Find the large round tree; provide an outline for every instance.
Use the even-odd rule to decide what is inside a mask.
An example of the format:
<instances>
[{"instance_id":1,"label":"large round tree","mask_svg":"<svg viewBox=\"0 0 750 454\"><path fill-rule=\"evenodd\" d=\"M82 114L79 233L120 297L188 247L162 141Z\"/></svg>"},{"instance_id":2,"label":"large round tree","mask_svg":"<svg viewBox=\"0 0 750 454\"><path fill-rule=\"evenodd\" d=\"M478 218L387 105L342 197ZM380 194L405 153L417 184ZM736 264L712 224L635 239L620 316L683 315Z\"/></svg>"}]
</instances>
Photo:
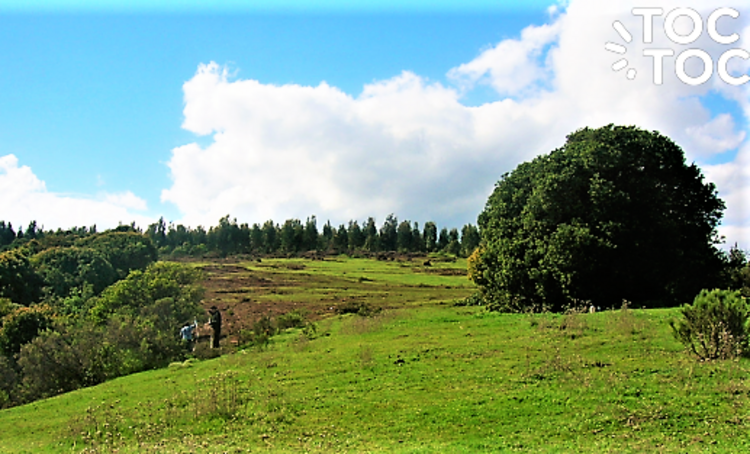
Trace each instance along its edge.
<instances>
[{"instance_id":1,"label":"large round tree","mask_svg":"<svg viewBox=\"0 0 750 454\"><path fill-rule=\"evenodd\" d=\"M723 264L716 231L724 206L713 185L705 182L696 164L687 165L682 149L664 135L635 128L609 125L598 129L581 129L570 135L563 147L518 166L515 170L502 176L478 220L483 247L474 257L472 277L479 285L484 298L492 308L508 311L546 310L559 311L568 305L586 302L607 307L621 304L624 299L640 306L672 305L691 301L700 289L716 285Z\"/></svg>"}]
</instances>

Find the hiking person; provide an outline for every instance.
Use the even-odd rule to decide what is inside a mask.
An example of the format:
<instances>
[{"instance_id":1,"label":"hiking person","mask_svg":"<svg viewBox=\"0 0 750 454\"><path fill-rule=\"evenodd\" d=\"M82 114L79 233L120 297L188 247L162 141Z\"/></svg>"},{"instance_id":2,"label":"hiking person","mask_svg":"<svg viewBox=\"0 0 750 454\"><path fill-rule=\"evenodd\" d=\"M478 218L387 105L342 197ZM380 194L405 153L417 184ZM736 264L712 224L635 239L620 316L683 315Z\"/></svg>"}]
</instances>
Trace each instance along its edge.
<instances>
[{"instance_id":1,"label":"hiking person","mask_svg":"<svg viewBox=\"0 0 750 454\"><path fill-rule=\"evenodd\" d=\"M221 328L222 320L220 312L216 306L212 306L209 311L209 319L208 323L212 329L211 344L211 348L219 348L219 343L221 335Z\"/></svg>"},{"instance_id":2,"label":"hiking person","mask_svg":"<svg viewBox=\"0 0 750 454\"><path fill-rule=\"evenodd\" d=\"M192 352L194 349L195 333L196 325L189 323L185 323L181 329L180 333L182 340L186 345L187 350Z\"/></svg>"}]
</instances>

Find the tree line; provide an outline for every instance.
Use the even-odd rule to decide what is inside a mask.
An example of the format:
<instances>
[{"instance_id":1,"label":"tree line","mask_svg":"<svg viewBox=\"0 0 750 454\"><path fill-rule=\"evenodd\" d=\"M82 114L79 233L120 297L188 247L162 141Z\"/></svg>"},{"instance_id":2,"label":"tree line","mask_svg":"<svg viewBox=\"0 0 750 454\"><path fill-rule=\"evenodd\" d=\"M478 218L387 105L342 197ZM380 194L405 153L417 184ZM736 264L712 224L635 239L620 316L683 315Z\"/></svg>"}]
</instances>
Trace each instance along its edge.
<instances>
[{"instance_id":1,"label":"tree line","mask_svg":"<svg viewBox=\"0 0 750 454\"><path fill-rule=\"evenodd\" d=\"M282 225L270 220L262 224L238 224L236 219L230 219L228 215L220 219L218 224L207 231L202 227L191 228L180 224L167 224L163 218L149 226L144 233L153 241L162 255L191 256L215 253L223 256L239 254L297 254L312 251L337 254L363 252L368 253L385 252L418 253L443 252L461 256L469 256L479 244L480 238L478 228L470 224L464 225L460 231L456 228L439 228L434 222L426 222L421 229L418 222L400 221L391 213L381 226L377 227L375 219L371 217L361 225L357 220L335 227L328 221L319 230L315 216L308 217L304 223L298 219L288 219Z\"/></svg>"},{"instance_id":2,"label":"tree line","mask_svg":"<svg viewBox=\"0 0 750 454\"><path fill-rule=\"evenodd\" d=\"M399 221L395 215L389 214L379 228L372 216L362 223L353 220L335 227L328 221L319 229L316 216L309 216L304 223L298 219L288 219L282 224L269 220L261 224L239 223L228 215L221 218L218 223L207 230L201 225L194 228L181 224L167 223L163 217L142 231L134 224L121 226L113 230L141 232L151 240L162 257L200 256L213 255L225 256L241 254L258 255L295 255L311 251L338 254L391 252L408 253L427 253L440 252L467 257L479 246L480 236L478 228L471 224L464 225L461 229L441 227L429 220L420 228L419 223L407 220ZM36 221L32 221L26 229L20 228L16 232L11 224L0 220L0 251L20 247L33 240L42 241L46 244L53 244L69 237L83 237L97 234L96 226L86 227L76 227L68 230L46 231L38 227Z\"/></svg>"}]
</instances>

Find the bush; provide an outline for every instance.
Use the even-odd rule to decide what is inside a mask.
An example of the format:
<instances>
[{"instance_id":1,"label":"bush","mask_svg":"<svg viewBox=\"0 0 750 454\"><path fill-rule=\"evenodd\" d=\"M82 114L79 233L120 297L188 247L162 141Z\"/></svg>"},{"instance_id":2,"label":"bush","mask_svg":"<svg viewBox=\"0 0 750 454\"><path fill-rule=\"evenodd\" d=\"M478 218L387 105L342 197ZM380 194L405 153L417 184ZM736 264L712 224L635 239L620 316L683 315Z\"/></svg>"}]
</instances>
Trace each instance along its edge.
<instances>
[{"instance_id":1,"label":"bush","mask_svg":"<svg viewBox=\"0 0 750 454\"><path fill-rule=\"evenodd\" d=\"M308 339L312 339L315 335L317 331L317 327L314 322L307 320L305 313L295 310L294 311L281 315L276 318L275 323L277 330L281 331L292 328L297 328L302 330L302 334Z\"/></svg>"},{"instance_id":2,"label":"bush","mask_svg":"<svg viewBox=\"0 0 750 454\"><path fill-rule=\"evenodd\" d=\"M262 316L252 324L251 329L241 330L239 337L239 343L242 345L258 347L260 349L267 347L270 342L272 337L287 329L296 328L301 329L302 333L308 340L315 336L317 329L315 323L307 320L304 313L296 310L280 315L274 319L266 315Z\"/></svg>"},{"instance_id":3,"label":"bush","mask_svg":"<svg viewBox=\"0 0 750 454\"><path fill-rule=\"evenodd\" d=\"M184 349L179 340L172 333L159 330L148 320L142 318L132 319L117 316L112 318L103 326L84 324L56 325L54 330L47 330L22 346L17 360L23 385L20 396L14 396L16 401L30 401L74 390L84 386L92 386L117 377L143 371L167 366L170 362L184 359Z\"/></svg>"},{"instance_id":4,"label":"bush","mask_svg":"<svg viewBox=\"0 0 750 454\"><path fill-rule=\"evenodd\" d=\"M13 397L14 389L18 384L19 379L15 365L7 358L0 355L0 409L12 406L15 403Z\"/></svg>"},{"instance_id":5,"label":"bush","mask_svg":"<svg viewBox=\"0 0 750 454\"><path fill-rule=\"evenodd\" d=\"M26 306L38 301L41 296L41 279L34 269L24 251L18 250L9 251L0 254L0 298L8 298L14 303Z\"/></svg>"},{"instance_id":6,"label":"bush","mask_svg":"<svg viewBox=\"0 0 750 454\"><path fill-rule=\"evenodd\" d=\"M291 328L300 328L304 327L306 323L304 314L299 311L295 310L285 314L279 315L276 320L276 326L278 330L282 331Z\"/></svg>"},{"instance_id":7,"label":"bush","mask_svg":"<svg viewBox=\"0 0 750 454\"><path fill-rule=\"evenodd\" d=\"M0 297L0 320L4 317L17 309L22 306L12 302L9 298ZM0 325L1 327L1 320Z\"/></svg>"},{"instance_id":8,"label":"bush","mask_svg":"<svg viewBox=\"0 0 750 454\"><path fill-rule=\"evenodd\" d=\"M749 354L748 341L750 310L746 301L741 295L739 291L717 290L702 290L691 305L687 305L682 308L683 320L670 323L676 338L702 360L728 359Z\"/></svg>"},{"instance_id":9,"label":"bush","mask_svg":"<svg viewBox=\"0 0 750 454\"><path fill-rule=\"evenodd\" d=\"M200 360L208 360L216 358L222 355L222 349L216 349L212 348L210 342L198 342L195 346L195 348L192 354L196 358Z\"/></svg>"},{"instance_id":10,"label":"bush","mask_svg":"<svg viewBox=\"0 0 750 454\"><path fill-rule=\"evenodd\" d=\"M100 251L118 274L120 278L126 277L131 270L144 270L157 259L157 250L151 239L139 233L130 231L112 231L102 234L84 238L76 242L78 246L94 249Z\"/></svg>"},{"instance_id":11,"label":"bush","mask_svg":"<svg viewBox=\"0 0 750 454\"><path fill-rule=\"evenodd\" d=\"M65 335L54 331L47 331L22 347L18 362L21 369L23 386L17 399L28 402L74 390L84 386L96 384L95 382L88 382L86 378L86 369L82 365L82 356L88 350L76 348Z\"/></svg>"},{"instance_id":12,"label":"bush","mask_svg":"<svg viewBox=\"0 0 750 454\"><path fill-rule=\"evenodd\" d=\"M480 286L486 285L488 283L484 277L486 267L482 261L482 255L485 250L481 247L477 247L467 259L467 273L468 279Z\"/></svg>"},{"instance_id":13,"label":"bush","mask_svg":"<svg viewBox=\"0 0 750 454\"><path fill-rule=\"evenodd\" d=\"M32 264L43 281L47 292L63 298L69 296L74 288L82 288L86 284L91 285L93 292L97 294L116 281L117 275L115 270L107 260L102 252L90 248L70 247L63 248L55 247L40 252L31 259Z\"/></svg>"},{"instance_id":14,"label":"bush","mask_svg":"<svg viewBox=\"0 0 750 454\"><path fill-rule=\"evenodd\" d=\"M110 286L99 296L91 300L92 306L90 311L95 320L103 321L115 314L126 315L132 317L140 315L156 315L157 326L163 329L170 329L196 317L202 313L199 303L202 298L204 289L199 285L201 277L200 271L177 263L159 262L151 265L144 271L133 271L124 279Z\"/></svg>"},{"instance_id":15,"label":"bush","mask_svg":"<svg viewBox=\"0 0 750 454\"><path fill-rule=\"evenodd\" d=\"M350 314L348 313L355 314L366 317L376 314L381 310L371 306L365 302L353 301L349 301L343 303L336 306L336 311L339 315Z\"/></svg>"},{"instance_id":16,"label":"bush","mask_svg":"<svg viewBox=\"0 0 750 454\"><path fill-rule=\"evenodd\" d=\"M261 349L265 348L270 342L271 337L277 334L278 330L276 325L272 319L269 316L265 315L253 323L252 328L248 330L244 330L240 332L239 340L240 344L251 346L255 346Z\"/></svg>"},{"instance_id":17,"label":"bush","mask_svg":"<svg viewBox=\"0 0 750 454\"><path fill-rule=\"evenodd\" d=\"M2 318L0 329L0 352L10 358L19 353L23 345L29 343L43 331L52 327L54 314L51 308L46 305L37 305L30 307L21 307Z\"/></svg>"},{"instance_id":18,"label":"bush","mask_svg":"<svg viewBox=\"0 0 750 454\"><path fill-rule=\"evenodd\" d=\"M482 297L481 293L476 292L471 295L467 297L453 301L453 305L458 307L463 306L484 306L485 302Z\"/></svg>"}]
</instances>

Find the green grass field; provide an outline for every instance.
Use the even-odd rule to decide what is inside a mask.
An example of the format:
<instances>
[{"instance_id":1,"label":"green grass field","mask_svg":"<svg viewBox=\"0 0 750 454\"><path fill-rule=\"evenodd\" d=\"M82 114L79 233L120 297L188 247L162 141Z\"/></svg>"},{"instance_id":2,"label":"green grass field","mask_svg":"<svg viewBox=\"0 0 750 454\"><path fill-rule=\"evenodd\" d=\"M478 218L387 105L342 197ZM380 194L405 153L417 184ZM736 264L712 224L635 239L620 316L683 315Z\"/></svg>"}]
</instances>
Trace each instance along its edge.
<instances>
[{"instance_id":1,"label":"green grass field","mask_svg":"<svg viewBox=\"0 0 750 454\"><path fill-rule=\"evenodd\" d=\"M750 452L750 360L701 363L687 355L672 337L668 321L680 315L677 310L623 310L586 314L503 315L484 312L481 308L451 306L450 301L474 291L464 276L426 271L414 264L341 259L335 262L266 260L259 264L232 264L257 279L241 293L224 293L224 304L272 304L276 287L288 289L281 300L315 308L355 297L388 309L373 317L319 313L317 334L312 339L293 329L273 338L268 348L240 350L217 359L173 364L170 368L124 377L105 384L0 412L0 453L75 452L164 453L283 452L406 452L410 453L479 452L621 452ZM442 268L461 269L463 262L439 264ZM262 286L268 293L248 291Z\"/></svg>"}]
</instances>

